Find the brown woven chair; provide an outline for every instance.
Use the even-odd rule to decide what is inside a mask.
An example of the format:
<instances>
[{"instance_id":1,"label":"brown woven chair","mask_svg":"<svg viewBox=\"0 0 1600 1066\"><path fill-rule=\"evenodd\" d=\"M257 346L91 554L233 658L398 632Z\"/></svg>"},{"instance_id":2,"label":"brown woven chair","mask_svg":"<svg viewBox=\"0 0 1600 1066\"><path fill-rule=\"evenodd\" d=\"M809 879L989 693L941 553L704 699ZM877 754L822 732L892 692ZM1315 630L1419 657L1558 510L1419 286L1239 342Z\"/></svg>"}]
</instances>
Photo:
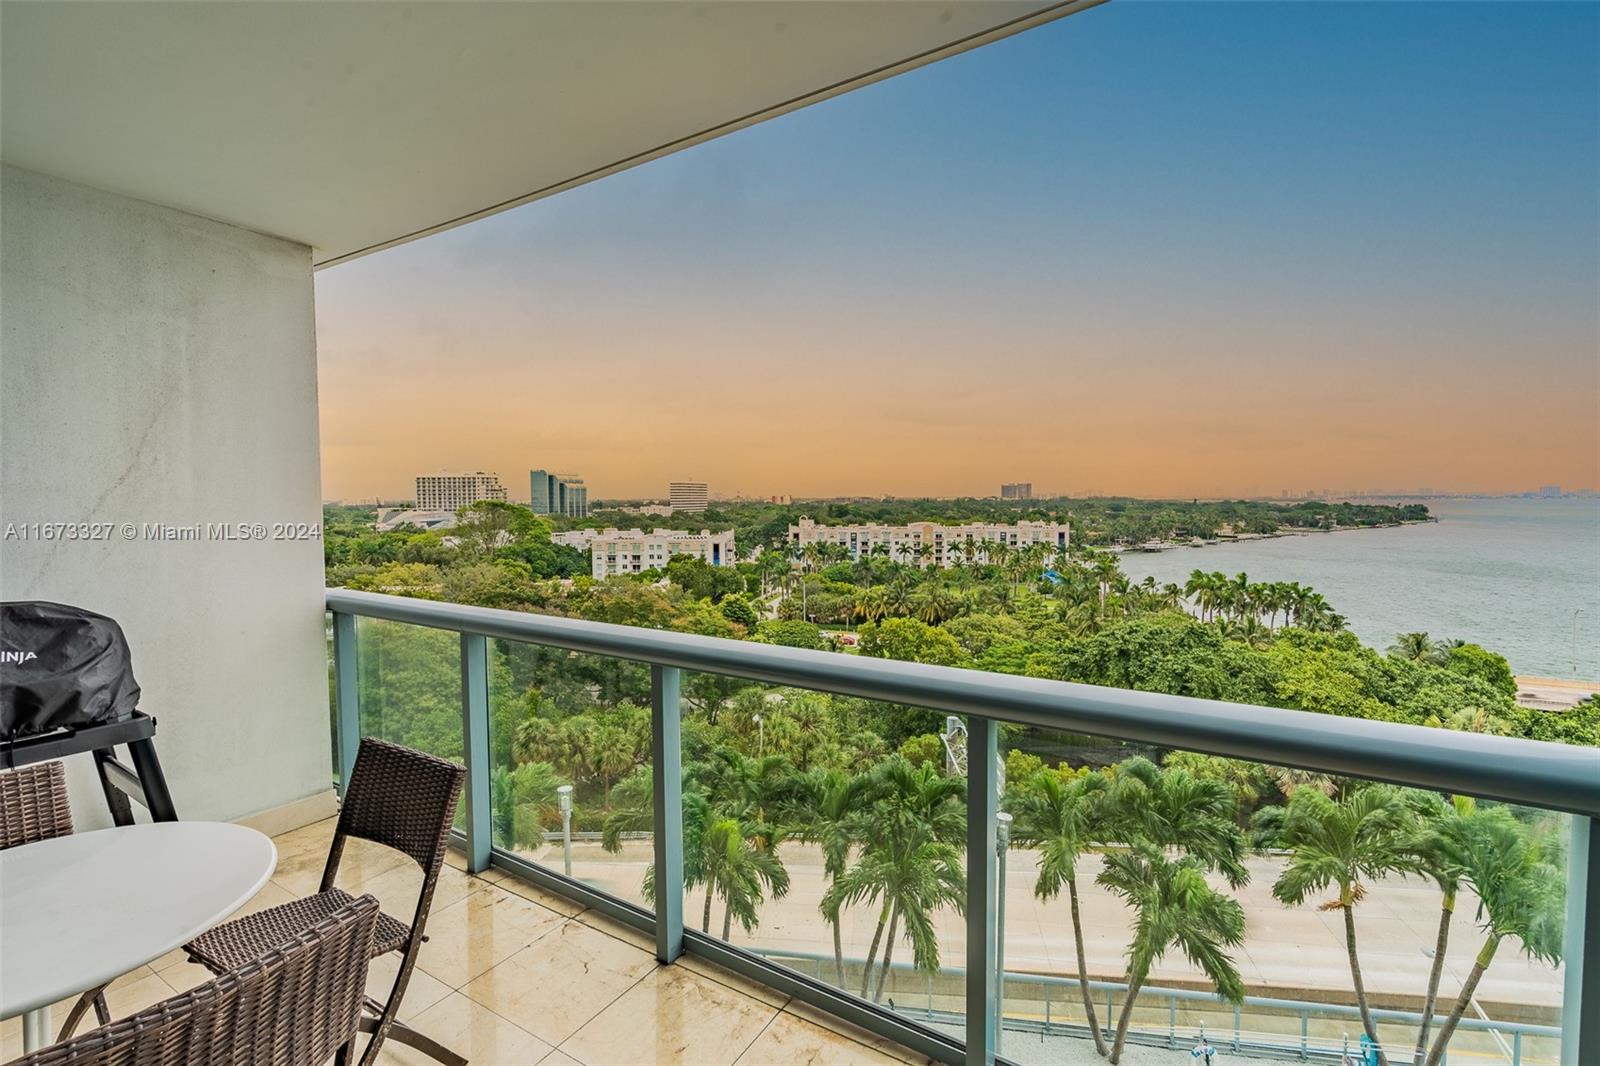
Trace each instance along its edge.
<instances>
[{"instance_id":1,"label":"brown woven chair","mask_svg":"<svg viewBox=\"0 0 1600 1066\"><path fill-rule=\"evenodd\" d=\"M0 772L0 850L73 834L74 830L63 764L58 760ZM60 1039L69 1037L84 1014L92 1005L100 1025L111 1020L104 996L104 984L85 993L73 1007L62 1027Z\"/></svg>"},{"instance_id":2,"label":"brown woven chair","mask_svg":"<svg viewBox=\"0 0 1600 1066\"><path fill-rule=\"evenodd\" d=\"M374 958L395 950L403 955L394 985L384 1003L367 996L360 1029L373 1035L361 1061L370 1066L386 1038L414 1047L447 1066L465 1066L466 1060L395 1019L423 941L425 927L465 775L463 768L446 760L371 737L362 739L341 810L318 894L218 925L184 946L190 958L216 973L230 970L347 904L352 897L334 885L346 839L353 836L398 850L419 864L425 875L410 925L380 912L372 950Z\"/></svg>"},{"instance_id":3,"label":"brown woven chair","mask_svg":"<svg viewBox=\"0 0 1600 1066\"><path fill-rule=\"evenodd\" d=\"M332 912L305 931L246 964L188 992L173 997L135 1015L26 1056L12 1066L312 1066L336 1055L338 1064L347 1063L356 1038L378 909L377 901L368 894Z\"/></svg>"}]
</instances>

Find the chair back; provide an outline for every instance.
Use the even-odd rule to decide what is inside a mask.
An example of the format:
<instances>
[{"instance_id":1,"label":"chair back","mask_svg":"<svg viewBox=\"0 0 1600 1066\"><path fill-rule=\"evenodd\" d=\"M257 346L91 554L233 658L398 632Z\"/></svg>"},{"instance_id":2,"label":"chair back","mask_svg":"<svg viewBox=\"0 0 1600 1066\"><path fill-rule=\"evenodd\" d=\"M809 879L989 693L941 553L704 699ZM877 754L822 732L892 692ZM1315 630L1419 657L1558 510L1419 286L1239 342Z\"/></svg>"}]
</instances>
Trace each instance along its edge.
<instances>
[{"instance_id":1,"label":"chair back","mask_svg":"<svg viewBox=\"0 0 1600 1066\"><path fill-rule=\"evenodd\" d=\"M72 834L73 826L63 764L57 760L0 772L0 850Z\"/></svg>"},{"instance_id":2,"label":"chair back","mask_svg":"<svg viewBox=\"0 0 1600 1066\"><path fill-rule=\"evenodd\" d=\"M465 768L444 759L372 737L362 738L351 776L342 801L335 842L324 889L331 886L331 877L344 836L354 836L394 848L415 860L428 874L436 873L443 861L465 776Z\"/></svg>"},{"instance_id":3,"label":"chair back","mask_svg":"<svg viewBox=\"0 0 1600 1066\"><path fill-rule=\"evenodd\" d=\"M364 895L249 963L139 1013L19 1059L11 1066L305 1066L324 1062L355 1039L379 906L372 896Z\"/></svg>"}]
</instances>

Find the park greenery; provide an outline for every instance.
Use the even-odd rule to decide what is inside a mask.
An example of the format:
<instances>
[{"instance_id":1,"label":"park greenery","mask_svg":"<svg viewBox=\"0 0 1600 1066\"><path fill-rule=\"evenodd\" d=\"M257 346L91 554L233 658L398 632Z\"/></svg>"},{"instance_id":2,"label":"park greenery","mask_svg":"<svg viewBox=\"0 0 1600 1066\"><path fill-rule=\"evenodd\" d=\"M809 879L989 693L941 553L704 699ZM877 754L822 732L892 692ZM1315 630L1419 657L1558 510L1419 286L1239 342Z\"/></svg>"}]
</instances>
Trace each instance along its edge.
<instances>
[{"instance_id":1,"label":"park greenery","mask_svg":"<svg viewBox=\"0 0 1600 1066\"><path fill-rule=\"evenodd\" d=\"M1520 708L1506 659L1477 645L1404 633L1384 652L1360 644L1322 594L1300 585L1197 572L1182 586L1130 581L1094 540L1060 560L1039 550L975 544L944 570L876 554L857 560L826 544L792 557L780 536L737 533L747 559L727 568L679 557L658 572L594 581L585 554L551 542L551 521L509 504L467 507L450 533L373 532L370 511L329 509L326 544L330 585L803 648L1581 745L1600 744L1600 701L1555 714ZM1351 985L1368 1036L1377 1041L1353 912L1384 877L1424 877L1439 888L1441 922L1427 998L1445 1020L1420 1025L1414 1049L1385 1048L1383 1060L1436 1065L1503 939L1551 964L1560 955L1564 883L1558 819L1496 804L1179 751L1136 747L1063 732L1004 727L1005 808L1016 818L1011 844L1036 856L1039 899L1067 898L1079 979L1121 979L1129 988L1108 1038L1086 992L1082 1004L1099 1051L1115 1064L1123 1054L1138 992L1164 955L1179 953L1205 974L1225 1002L1246 993L1234 959L1247 919L1233 892L1248 881L1247 855L1268 849L1285 857L1272 893L1284 905L1337 910L1344 924ZM683 681L683 865L693 921L705 932L755 934L765 905L792 890L783 855L797 845L820 851L827 885L816 913L831 931L835 982L873 1001L885 997L897 956L932 974L943 965L936 916L965 909L965 784L943 716L921 709L686 672ZM495 844L536 853L561 823L558 786L574 786L572 826L614 852L653 827L649 668L639 664L493 640L489 672ZM357 625L363 730L449 757L461 758L459 651L454 633L363 619ZM1107 532L1135 520L1175 529L1335 514L1340 525L1402 517L1322 505L1176 505L1116 510L1112 500L1091 504ZM1122 975L1089 974L1078 907L1084 877L1125 904L1131 919ZM1441 987L1452 913L1469 898L1487 938L1460 990ZM829 519L905 521L909 503L829 504ZM846 959L839 929L845 912L868 914L873 935L865 959ZM987 517L993 501L956 501L917 518ZM706 520L747 521L733 509Z\"/></svg>"}]
</instances>

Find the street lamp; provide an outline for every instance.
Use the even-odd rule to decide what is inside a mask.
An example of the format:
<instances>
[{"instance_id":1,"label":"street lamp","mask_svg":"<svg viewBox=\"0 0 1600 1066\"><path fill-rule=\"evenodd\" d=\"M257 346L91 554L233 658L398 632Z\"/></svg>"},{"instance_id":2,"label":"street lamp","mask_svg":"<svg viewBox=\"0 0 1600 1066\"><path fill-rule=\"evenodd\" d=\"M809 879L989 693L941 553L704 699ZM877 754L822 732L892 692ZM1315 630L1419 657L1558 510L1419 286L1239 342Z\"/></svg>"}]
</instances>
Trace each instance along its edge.
<instances>
[{"instance_id":1,"label":"street lamp","mask_svg":"<svg viewBox=\"0 0 1600 1066\"><path fill-rule=\"evenodd\" d=\"M1577 607L1573 613L1572 638L1572 657L1573 661L1572 676L1575 680L1579 678L1578 667L1578 617L1584 613L1584 607Z\"/></svg>"},{"instance_id":2,"label":"street lamp","mask_svg":"<svg viewBox=\"0 0 1600 1066\"><path fill-rule=\"evenodd\" d=\"M570 878L572 874L571 825L573 805L573 785L559 785L557 790L562 820L563 858L565 875Z\"/></svg>"},{"instance_id":3,"label":"street lamp","mask_svg":"<svg viewBox=\"0 0 1600 1066\"><path fill-rule=\"evenodd\" d=\"M753 722L758 728L758 758L764 757L764 723L761 714L756 714L751 717Z\"/></svg>"},{"instance_id":4,"label":"street lamp","mask_svg":"<svg viewBox=\"0 0 1600 1066\"><path fill-rule=\"evenodd\" d=\"M995 963L996 967L995 1004L996 1015L995 1038L995 1052L999 1053L1003 1034L1005 975L1004 951L1006 882L1006 857L1009 847L1010 829L1013 818L1012 814L1003 811L996 814L996 847L998 866L997 874Z\"/></svg>"}]
</instances>

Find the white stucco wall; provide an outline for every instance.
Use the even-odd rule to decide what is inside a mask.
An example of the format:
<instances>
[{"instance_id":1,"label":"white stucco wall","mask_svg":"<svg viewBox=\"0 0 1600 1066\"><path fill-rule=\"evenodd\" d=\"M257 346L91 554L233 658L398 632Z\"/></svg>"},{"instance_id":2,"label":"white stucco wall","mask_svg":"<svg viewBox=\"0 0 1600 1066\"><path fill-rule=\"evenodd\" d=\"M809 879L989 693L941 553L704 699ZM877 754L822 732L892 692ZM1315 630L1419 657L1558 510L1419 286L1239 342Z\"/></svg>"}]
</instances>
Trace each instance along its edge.
<instances>
[{"instance_id":1,"label":"white stucco wall","mask_svg":"<svg viewBox=\"0 0 1600 1066\"><path fill-rule=\"evenodd\" d=\"M0 174L0 529L36 522L111 522L118 530L109 540L92 542L0 540L0 599L55 599L117 618L131 642L143 709L158 718L157 746L181 817L232 820L327 790L330 762L322 602L322 549L319 541L166 542L122 536L122 523L319 522L320 500L313 288L309 248L8 166ZM74 808L81 828L109 822L85 756L73 759Z\"/></svg>"}]
</instances>

